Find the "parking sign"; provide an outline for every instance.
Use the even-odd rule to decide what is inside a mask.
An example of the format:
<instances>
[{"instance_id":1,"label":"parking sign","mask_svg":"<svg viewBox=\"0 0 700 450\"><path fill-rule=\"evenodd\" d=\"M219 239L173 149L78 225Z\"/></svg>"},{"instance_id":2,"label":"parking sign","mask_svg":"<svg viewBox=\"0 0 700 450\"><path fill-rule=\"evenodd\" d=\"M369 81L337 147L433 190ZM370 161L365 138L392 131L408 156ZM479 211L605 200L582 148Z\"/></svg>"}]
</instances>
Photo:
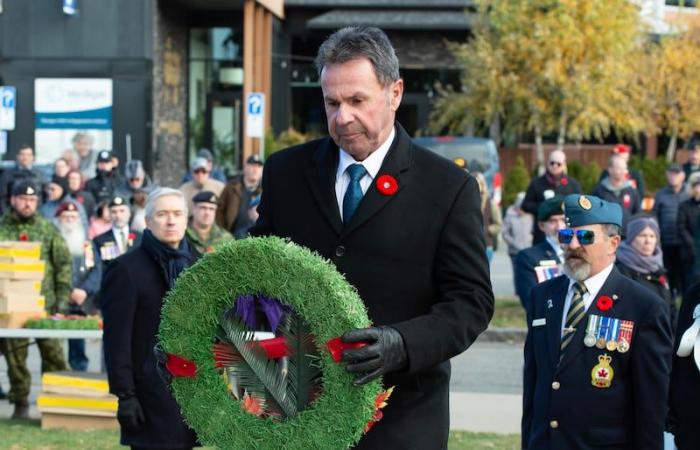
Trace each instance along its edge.
<instances>
[{"instance_id":1,"label":"parking sign","mask_svg":"<svg viewBox=\"0 0 700 450\"><path fill-rule=\"evenodd\" d=\"M12 86L0 86L0 130L14 130L15 126L15 116L16 94L16 88Z\"/></svg>"},{"instance_id":2,"label":"parking sign","mask_svg":"<svg viewBox=\"0 0 700 450\"><path fill-rule=\"evenodd\" d=\"M252 92L248 94L246 102L247 108L246 135L249 137L264 138L264 132L265 94L258 92Z\"/></svg>"}]
</instances>

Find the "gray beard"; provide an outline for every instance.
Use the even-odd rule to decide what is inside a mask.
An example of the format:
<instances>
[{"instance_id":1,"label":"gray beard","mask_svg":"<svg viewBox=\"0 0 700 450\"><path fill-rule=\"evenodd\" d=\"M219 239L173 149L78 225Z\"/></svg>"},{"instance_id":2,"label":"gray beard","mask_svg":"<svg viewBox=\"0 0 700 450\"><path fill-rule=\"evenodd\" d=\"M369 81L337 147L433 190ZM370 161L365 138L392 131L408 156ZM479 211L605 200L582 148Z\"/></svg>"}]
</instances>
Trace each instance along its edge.
<instances>
[{"instance_id":1,"label":"gray beard","mask_svg":"<svg viewBox=\"0 0 700 450\"><path fill-rule=\"evenodd\" d=\"M86 238L86 234L81 224L80 223L72 224L63 224L59 223L59 229L68 246L70 252L73 257L83 256L84 249L84 245Z\"/></svg>"},{"instance_id":2,"label":"gray beard","mask_svg":"<svg viewBox=\"0 0 700 450\"><path fill-rule=\"evenodd\" d=\"M563 266L563 270L566 275L573 279L577 281L583 281L589 278L591 270L591 265L583 260L574 267L570 264L570 260L565 259Z\"/></svg>"}]
</instances>

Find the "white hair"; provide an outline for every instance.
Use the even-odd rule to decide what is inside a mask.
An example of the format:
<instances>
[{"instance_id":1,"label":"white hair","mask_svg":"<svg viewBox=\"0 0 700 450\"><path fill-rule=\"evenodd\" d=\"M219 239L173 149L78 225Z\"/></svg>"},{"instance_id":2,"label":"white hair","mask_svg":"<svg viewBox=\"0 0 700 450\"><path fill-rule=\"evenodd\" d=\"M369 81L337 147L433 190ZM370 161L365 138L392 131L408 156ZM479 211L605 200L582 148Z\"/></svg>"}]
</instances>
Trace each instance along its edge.
<instances>
[{"instance_id":1,"label":"white hair","mask_svg":"<svg viewBox=\"0 0 700 450\"><path fill-rule=\"evenodd\" d=\"M149 194L146 201L145 208L145 215L146 219L152 219L154 212L155 204L156 200L162 197L167 196L174 196L180 198L183 204L183 209L186 215L188 215L188 207L187 202L183 193L179 190L171 188L166 187L162 187L156 189Z\"/></svg>"}]
</instances>

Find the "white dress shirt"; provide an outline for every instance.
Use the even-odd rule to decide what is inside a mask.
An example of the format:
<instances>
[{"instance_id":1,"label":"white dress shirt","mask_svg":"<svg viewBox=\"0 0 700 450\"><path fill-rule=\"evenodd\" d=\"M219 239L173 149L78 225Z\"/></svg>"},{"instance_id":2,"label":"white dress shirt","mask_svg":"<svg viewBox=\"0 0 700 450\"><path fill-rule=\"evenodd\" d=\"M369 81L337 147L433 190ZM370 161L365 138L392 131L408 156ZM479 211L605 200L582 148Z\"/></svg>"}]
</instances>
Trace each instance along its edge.
<instances>
[{"instance_id":1,"label":"white dress shirt","mask_svg":"<svg viewBox=\"0 0 700 450\"><path fill-rule=\"evenodd\" d=\"M112 232L114 236L120 255L125 253L127 249L126 246L128 245L129 227L118 228L113 227ZM124 233L125 241L122 246L122 232Z\"/></svg>"},{"instance_id":2,"label":"white dress shirt","mask_svg":"<svg viewBox=\"0 0 700 450\"><path fill-rule=\"evenodd\" d=\"M564 251L561 246L557 239L553 238L546 234L546 238L545 238L555 252L561 263L562 262L564 261Z\"/></svg>"},{"instance_id":3,"label":"white dress shirt","mask_svg":"<svg viewBox=\"0 0 700 450\"><path fill-rule=\"evenodd\" d=\"M586 311L590 306L593 300L597 295L613 269L614 263L611 264L595 275L587 279L583 282L588 292L583 295L584 306ZM562 335L566 323L566 319L572 300L574 291L573 287L576 282L577 281L570 278L569 281L569 288L567 292L563 313L561 328L562 328Z\"/></svg>"},{"instance_id":4,"label":"white dress shirt","mask_svg":"<svg viewBox=\"0 0 700 450\"><path fill-rule=\"evenodd\" d=\"M391 132L387 139L378 149L373 152L363 161L357 161L341 147L339 155L339 162L336 175L335 189L337 201L342 220L343 210L343 202L345 194L350 183L350 177L346 170L352 164L362 164L367 172L361 179L360 184L364 196L367 191L376 177L390 148L395 136L395 130L392 126Z\"/></svg>"}]
</instances>

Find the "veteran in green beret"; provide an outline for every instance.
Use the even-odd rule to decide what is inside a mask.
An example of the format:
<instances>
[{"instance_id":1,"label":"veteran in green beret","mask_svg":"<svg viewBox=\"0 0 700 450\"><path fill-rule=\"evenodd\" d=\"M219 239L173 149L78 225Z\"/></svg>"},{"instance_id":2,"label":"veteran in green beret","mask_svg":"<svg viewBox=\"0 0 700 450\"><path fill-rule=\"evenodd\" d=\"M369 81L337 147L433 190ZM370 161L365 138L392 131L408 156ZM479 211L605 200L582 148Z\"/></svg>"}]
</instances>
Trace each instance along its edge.
<instances>
[{"instance_id":1,"label":"veteran in green beret","mask_svg":"<svg viewBox=\"0 0 700 450\"><path fill-rule=\"evenodd\" d=\"M215 247L222 243L233 239L233 236L215 223L218 198L214 192L210 191L202 191L194 196L192 200L193 206L192 216L186 232L186 237L201 255L214 251Z\"/></svg>"},{"instance_id":2,"label":"veteran in green beret","mask_svg":"<svg viewBox=\"0 0 700 450\"><path fill-rule=\"evenodd\" d=\"M572 194L564 198L565 228L559 231L558 237L564 251L563 275L533 287L527 316L528 332L524 353L525 358L522 433L522 448L536 450L616 449L621 450L662 449L671 363L672 339L668 305L656 294L621 274L615 267L615 257L619 244L623 213L620 205L589 195Z\"/></svg>"},{"instance_id":3,"label":"veteran in green beret","mask_svg":"<svg viewBox=\"0 0 700 450\"><path fill-rule=\"evenodd\" d=\"M72 280L72 257L65 241L56 227L37 212L39 201L39 187L32 182L22 181L13 186L10 199L11 209L0 218L0 241L25 241L41 243L41 258L45 264L45 271L41 291L45 299L45 309L50 314L67 312ZM15 405L12 419L28 419L28 400L31 384L31 376L26 364L28 339L0 339L0 348L5 356L8 367L8 375L10 382L9 401ZM42 372L66 370L66 363L61 342L54 339L35 339L42 358Z\"/></svg>"}]
</instances>

